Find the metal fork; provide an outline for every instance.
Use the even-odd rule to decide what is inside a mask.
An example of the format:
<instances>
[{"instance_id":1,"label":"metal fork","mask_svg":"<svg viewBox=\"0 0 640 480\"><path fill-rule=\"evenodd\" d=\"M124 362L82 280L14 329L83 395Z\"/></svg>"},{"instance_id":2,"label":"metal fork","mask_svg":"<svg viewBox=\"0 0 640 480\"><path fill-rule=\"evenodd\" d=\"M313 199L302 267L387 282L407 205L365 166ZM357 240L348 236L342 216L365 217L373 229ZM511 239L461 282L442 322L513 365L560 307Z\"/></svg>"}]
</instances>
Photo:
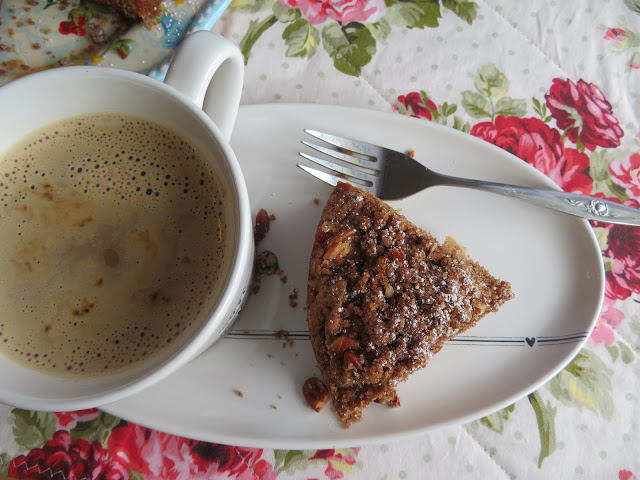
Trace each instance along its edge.
<instances>
[{"instance_id":1,"label":"metal fork","mask_svg":"<svg viewBox=\"0 0 640 480\"><path fill-rule=\"evenodd\" d=\"M344 162L350 166L319 158L300 151L301 156L336 173L332 174L303 165L297 164L301 169L328 184L334 186L339 182L346 182L366 190L382 200L395 200L403 198L435 185L445 185L474 188L527 201L536 205L595 221L640 226L640 210L591 196L568 193L556 190L535 188L455 177L438 173L424 166L406 154L379 146L338 136L307 129L305 132L338 148L330 148L305 141L302 143L320 152Z\"/></svg>"}]
</instances>

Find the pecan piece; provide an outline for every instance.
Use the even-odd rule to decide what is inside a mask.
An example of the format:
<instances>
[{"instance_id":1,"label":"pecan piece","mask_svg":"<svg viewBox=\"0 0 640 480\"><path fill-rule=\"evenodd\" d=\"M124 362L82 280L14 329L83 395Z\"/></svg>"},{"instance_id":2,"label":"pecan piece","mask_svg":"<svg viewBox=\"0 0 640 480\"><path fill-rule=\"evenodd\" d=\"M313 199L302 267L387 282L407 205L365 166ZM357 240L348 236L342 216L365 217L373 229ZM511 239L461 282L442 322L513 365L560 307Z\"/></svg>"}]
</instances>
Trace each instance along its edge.
<instances>
[{"instance_id":1,"label":"pecan piece","mask_svg":"<svg viewBox=\"0 0 640 480\"><path fill-rule=\"evenodd\" d=\"M352 350L348 350L344 353L343 362L343 366L345 371L351 370L353 369L362 370L362 365L359 359Z\"/></svg>"},{"instance_id":2,"label":"pecan piece","mask_svg":"<svg viewBox=\"0 0 640 480\"><path fill-rule=\"evenodd\" d=\"M330 233L335 229L335 225L328 221L324 221L318 227L316 231L315 238L315 243L323 243L328 237Z\"/></svg>"},{"instance_id":3,"label":"pecan piece","mask_svg":"<svg viewBox=\"0 0 640 480\"><path fill-rule=\"evenodd\" d=\"M302 387L302 391L305 399L310 408L319 413L324 407L329 399L329 393L327 387L321 380L316 377L309 377L304 383Z\"/></svg>"},{"instance_id":4,"label":"pecan piece","mask_svg":"<svg viewBox=\"0 0 640 480\"><path fill-rule=\"evenodd\" d=\"M396 260L403 261L405 257L404 253L396 249L390 249L388 253L392 260Z\"/></svg>"},{"instance_id":5,"label":"pecan piece","mask_svg":"<svg viewBox=\"0 0 640 480\"><path fill-rule=\"evenodd\" d=\"M357 231L355 228L349 228L340 232L331 238L329 245L323 257L326 260L333 260L340 259L347 255L351 250L350 241Z\"/></svg>"},{"instance_id":6,"label":"pecan piece","mask_svg":"<svg viewBox=\"0 0 640 480\"><path fill-rule=\"evenodd\" d=\"M328 346L329 351L334 354L337 355L343 354L345 351L358 346L359 342L355 339L346 334L342 334L335 338Z\"/></svg>"}]
</instances>

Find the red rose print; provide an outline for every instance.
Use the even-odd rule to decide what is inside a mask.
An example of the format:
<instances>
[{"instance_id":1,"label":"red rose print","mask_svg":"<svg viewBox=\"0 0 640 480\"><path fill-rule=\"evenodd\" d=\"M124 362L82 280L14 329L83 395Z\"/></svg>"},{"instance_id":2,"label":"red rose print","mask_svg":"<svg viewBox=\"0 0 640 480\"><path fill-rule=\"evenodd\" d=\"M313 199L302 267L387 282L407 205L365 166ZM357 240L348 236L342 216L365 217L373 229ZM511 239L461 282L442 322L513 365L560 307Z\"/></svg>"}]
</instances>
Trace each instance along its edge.
<instances>
[{"instance_id":1,"label":"red rose print","mask_svg":"<svg viewBox=\"0 0 640 480\"><path fill-rule=\"evenodd\" d=\"M69 430L73 429L77 424L79 422L89 421L95 419L101 412L96 408L95 408L81 410L68 412L55 412L56 418L57 416L59 426L64 429Z\"/></svg>"},{"instance_id":2,"label":"red rose print","mask_svg":"<svg viewBox=\"0 0 640 480\"><path fill-rule=\"evenodd\" d=\"M587 155L575 149L564 147L560 133L537 118L524 118L496 116L495 123L487 122L482 122L473 126L470 133L491 143L517 156L548 176L565 191L576 193L587 194L591 192L593 184L591 179L585 172L589 166L589 159Z\"/></svg>"},{"instance_id":3,"label":"red rose print","mask_svg":"<svg viewBox=\"0 0 640 480\"><path fill-rule=\"evenodd\" d=\"M612 162L609 166L609 170L612 176L613 182L627 190L631 196L640 197L640 154L634 153L621 162Z\"/></svg>"},{"instance_id":4,"label":"red rose print","mask_svg":"<svg viewBox=\"0 0 640 480\"><path fill-rule=\"evenodd\" d=\"M640 235L634 227L591 221L591 225L595 228L606 229L607 247L603 254L610 262L610 268L606 275L605 294L605 306L610 302L627 299L633 293L640 293L640 259L637 254L640 243ZM640 201L630 198L623 202L616 198L607 197L598 191L593 196L628 206L636 209L640 209Z\"/></svg>"},{"instance_id":5,"label":"red rose print","mask_svg":"<svg viewBox=\"0 0 640 480\"><path fill-rule=\"evenodd\" d=\"M604 255L612 260L611 269L607 277L607 294L618 299L625 299L633 293L640 293L640 258L637 253L640 252L640 230L634 227L623 225L614 225L609 229L608 240L608 248Z\"/></svg>"},{"instance_id":6,"label":"red rose print","mask_svg":"<svg viewBox=\"0 0 640 480\"><path fill-rule=\"evenodd\" d=\"M432 112L437 110L437 105L432 100L427 97L422 95L418 92L412 92L406 95L399 95L397 101L409 112L411 112L411 117L424 118L428 120L433 120ZM399 106L394 104L391 109L394 111L399 111Z\"/></svg>"},{"instance_id":7,"label":"red rose print","mask_svg":"<svg viewBox=\"0 0 640 480\"><path fill-rule=\"evenodd\" d=\"M45 444L42 448L33 449L26 455L20 455L12 460L9 465L8 474L11 478L37 480L43 480L63 478L67 480L82 480L86 479L105 480L126 480L130 479L130 473L124 465L116 459L112 459L98 441L90 443L83 439L73 440L67 431L59 430Z\"/></svg>"},{"instance_id":8,"label":"red rose print","mask_svg":"<svg viewBox=\"0 0 640 480\"><path fill-rule=\"evenodd\" d=\"M275 480L276 475L271 464L261 458L262 450L205 443L156 431L130 423L114 429L108 440L108 449L110 456L118 458L128 465L130 469L140 473L144 479L185 480L196 478L230 478L240 480Z\"/></svg>"},{"instance_id":9,"label":"red rose print","mask_svg":"<svg viewBox=\"0 0 640 480\"><path fill-rule=\"evenodd\" d=\"M570 79L564 80L555 78L549 91L545 96L546 103L559 129L561 129L574 144L580 141L585 148L592 151L598 146L606 148L614 148L620 146L620 139L624 134L619 122L612 112L612 108L602 92L596 85L588 83L581 79L576 85Z\"/></svg>"}]
</instances>

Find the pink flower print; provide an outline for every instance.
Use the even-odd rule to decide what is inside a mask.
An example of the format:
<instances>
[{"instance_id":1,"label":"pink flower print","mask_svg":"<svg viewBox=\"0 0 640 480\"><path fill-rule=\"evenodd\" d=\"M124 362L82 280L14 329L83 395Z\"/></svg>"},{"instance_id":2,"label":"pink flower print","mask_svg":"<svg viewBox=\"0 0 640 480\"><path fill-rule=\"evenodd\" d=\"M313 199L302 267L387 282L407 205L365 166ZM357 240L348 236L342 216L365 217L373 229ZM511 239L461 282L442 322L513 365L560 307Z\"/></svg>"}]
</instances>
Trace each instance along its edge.
<instances>
[{"instance_id":1,"label":"pink flower print","mask_svg":"<svg viewBox=\"0 0 640 480\"><path fill-rule=\"evenodd\" d=\"M312 24L320 24L330 19L334 20L345 26L352 22L373 23L383 16L386 10L386 6L384 0L277 0L283 5L293 8L298 8L306 19Z\"/></svg>"},{"instance_id":2,"label":"pink flower print","mask_svg":"<svg viewBox=\"0 0 640 480\"><path fill-rule=\"evenodd\" d=\"M626 47L629 43L629 38L626 31L620 28L608 28L604 36L604 39L611 41L617 45L622 47Z\"/></svg>"},{"instance_id":3,"label":"pink flower print","mask_svg":"<svg viewBox=\"0 0 640 480\"><path fill-rule=\"evenodd\" d=\"M120 460L141 475L143 479L188 480L199 478L227 478L237 480L276 480L276 474L271 464L262 458L262 449L236 447L197 441L146 428L132 423L128 423L113 430L108 440L108 450L111 456Z\"/></svg>"},{"instance_id":4,"label":"pink flower print","mask_svg":"<svg viewBox=\"0 0 640 480\"><path fill-rule=\"evenodd\" d=\"M324 473L328 479L333 480L344 479L344 473L351 473L356 462L355 456L359 452L359 448L353 448L351 449L335 449L317 450L316 452L309 460L327 460L327 466Z\"/></svg>"},{"instance_id":5,"label":"pink flower print","mask_svg":"<svg viewBox=\"0 0 640 480\"><path fill-rule=\"evenodd\" d=\"M627 190L631 196L638 197L640 196L640 154L634 153L621 162L614 162L609 165L609 169L612 176L613 182Z\"/></svg>"},{"instance_id":6,"label":"pink flower print","mask_svg":"<svg viewBox=\"0 0 640 480\"><path fill-rule=\"evenodd\" d=\"M589 344L599 344L604 343L607 345L612 345L615 340L614 329L624 320L624 313L613 307L615 300L605 297L605 303L597 323L589 338Z\"/></svg>"}]
</instances>

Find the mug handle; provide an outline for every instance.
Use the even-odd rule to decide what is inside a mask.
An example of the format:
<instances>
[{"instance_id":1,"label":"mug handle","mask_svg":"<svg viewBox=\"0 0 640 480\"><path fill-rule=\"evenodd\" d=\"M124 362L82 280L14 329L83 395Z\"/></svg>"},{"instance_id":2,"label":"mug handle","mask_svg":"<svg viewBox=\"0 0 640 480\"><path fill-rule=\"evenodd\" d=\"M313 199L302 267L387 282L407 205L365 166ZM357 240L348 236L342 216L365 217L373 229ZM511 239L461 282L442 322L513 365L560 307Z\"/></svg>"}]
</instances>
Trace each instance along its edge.
<instances>
[{"instance_id":1,"label":"mug handle","mask_svg":"<svg viewBox=\"0 0 640 480\"><path fill-rule=\"evenodd\" d=\"M227 140L230 139L241 97L244 73L244 62L240 50L232 43L220 35L209 31L197 31L185 37L178 48L170 64L164 82L187 96L212 119Z\"/></svg>"}]
</instances>

